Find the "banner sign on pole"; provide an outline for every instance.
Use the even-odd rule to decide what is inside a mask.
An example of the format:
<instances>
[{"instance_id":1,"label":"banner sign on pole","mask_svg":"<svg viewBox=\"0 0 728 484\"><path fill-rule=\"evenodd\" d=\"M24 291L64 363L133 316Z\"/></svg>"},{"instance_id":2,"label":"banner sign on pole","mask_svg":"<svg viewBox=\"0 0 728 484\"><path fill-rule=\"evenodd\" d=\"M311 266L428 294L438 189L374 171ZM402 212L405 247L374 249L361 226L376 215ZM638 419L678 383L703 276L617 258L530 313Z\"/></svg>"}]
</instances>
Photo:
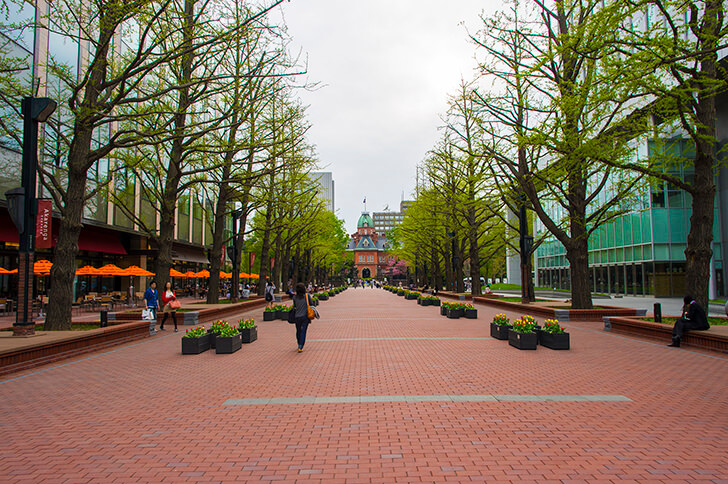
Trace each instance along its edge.
<instances>
[{"instance_id":1,"label":"banner sign on pole","mask_svg":"<svg viewBox=\"0 0 728 484\"><path fill-rule=\"evenodd\" d=\"M38 212L36 218L35 248L42 249L50 249L52 246L52 200L42 199L44 200L38 200Z\"/></svg>"}]
</instances>

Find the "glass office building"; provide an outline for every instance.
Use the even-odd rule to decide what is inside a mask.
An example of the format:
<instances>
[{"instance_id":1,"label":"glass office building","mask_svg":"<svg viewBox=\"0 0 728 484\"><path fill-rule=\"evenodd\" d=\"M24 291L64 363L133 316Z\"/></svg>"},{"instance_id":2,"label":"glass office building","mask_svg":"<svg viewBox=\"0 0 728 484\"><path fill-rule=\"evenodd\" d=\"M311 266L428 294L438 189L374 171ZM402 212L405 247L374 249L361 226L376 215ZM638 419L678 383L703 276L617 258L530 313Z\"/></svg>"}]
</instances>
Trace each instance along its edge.
<instances>
[{"instance_id":1,"label":"glass office building","mask_svg":"<svg viewBox=\"0 0 728 484\"><path fill-rule=\"evenodd\" d=\"M641 190L637 204L624 214L598 228L589 239L589 260L592 292L620 295L682 296L685 292L685 251L691 213L691 195L668 183L659 182ZM723 266L728 234L728 171L725 153L720 153L723 168L716 170L716 192L713 233L713 257L711 267L711 297L726 295ZM551 236L537 250L535 258L535 270L536 286L570 289L569 265L563 245ZM672 155L689 160L694 156L691 140L673 139L659 143L647 142L647 151L650 156L658 149L670 149ZM690 183L692 176L692 166L669 172ZM544 226L537 221L535 233L545 232Z\"/></svg>"}]
</instances>

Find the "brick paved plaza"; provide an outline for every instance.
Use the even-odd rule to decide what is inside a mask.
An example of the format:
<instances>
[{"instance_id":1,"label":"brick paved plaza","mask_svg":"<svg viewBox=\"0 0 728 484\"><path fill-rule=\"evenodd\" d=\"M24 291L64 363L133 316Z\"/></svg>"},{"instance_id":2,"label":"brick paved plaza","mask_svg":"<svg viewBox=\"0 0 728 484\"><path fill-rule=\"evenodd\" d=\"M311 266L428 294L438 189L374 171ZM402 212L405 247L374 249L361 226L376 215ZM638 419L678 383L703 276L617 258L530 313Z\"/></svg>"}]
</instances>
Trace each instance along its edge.
<instances>
[{"instance_id":1,"label":"brick paved plaza","mask_svg":"<svg viewBox=\"0 0 728 484\"><path fill-rule=\"evenodd\" d=\"M180 355L180 333L167 332L145 341L9 376L1 381L0 482L116 483L157 482L472 482L728 482L728 358L721 355L667 347L646 341L605 333L597 322L564 324L571 333L572 350L559 352L540 347L535 351L520 351L489 337L489 323L496 311L479 305L479 320L447 320L435 307L422 307L379 289L351 289L320 305L322 319L312 323L304 353L297 354L293 326L282 321L262 322L262 309L247 313L258 321L259 339L233 355Z\"/></svg>"}]
</instances>

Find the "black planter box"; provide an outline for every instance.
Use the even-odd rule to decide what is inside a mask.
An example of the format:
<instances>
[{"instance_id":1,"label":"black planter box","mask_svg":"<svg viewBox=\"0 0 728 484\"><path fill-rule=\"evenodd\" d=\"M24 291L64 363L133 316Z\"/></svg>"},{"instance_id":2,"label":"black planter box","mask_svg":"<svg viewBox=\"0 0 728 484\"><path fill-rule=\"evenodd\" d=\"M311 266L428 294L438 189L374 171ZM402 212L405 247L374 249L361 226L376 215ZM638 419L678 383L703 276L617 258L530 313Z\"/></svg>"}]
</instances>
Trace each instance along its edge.
<instances>
[{"instance_id":1,"label":"black planter box","mask_svg":"<svg viewBox=\"0 0 728 484\"><path fill-rule=\"evenodd\" d=\"M282 321L288 321L289 310L281 310L280 313L279 319Z\"/></svg>"},{"instance_id":2,"label":"black planter box","mask_svg":"<svg viewBox=\"0 0 728 484\"><path fill-rule=\"evenodd\" d=\"M537 350L538 337L535 332L527 333L520 333L510 329L509 332L509 336L508 340L510 345L522 350Z\"/></svg>"},{"instance_id":3,"label":"black planter box","mask_svg":"<svg viewBox=\"0 0 728 484\"><path fill-rule=\"evenodd\" d=\"M281 315L282 311L280 310L275 310L274 315L274 319L279 320L277 319L281 319Z\"/></svg>"},{"instance_id":4,"label":"black planter box","mask_svg":"<svg viewBox=\"0 0 728 484\"><path fill-rule=\"evenodd\" d=\"M276 315L276 311L264 311L263 316L263 320L266 321L272 321L274 320Z\"/></svg>"},{"instance_id":5,"label":"black planter box","mask_svg":"<svg viewBox=\"0 0 728 484\"><path fill-rule=\"evenodd\" d=\"M181 346L182 354L199 354L210 349L210 339L209 334L205 334L199 337L182 337L181 340L182 341Z\"/></svg>"},{"instance_id":6,"label":"black planter box","mask_svg":"<svg viewBox=\"0 0 728 484\"><path fill-rule=\"evenodd\" d=\"M442 316L446 316L447 314L448 309L444 306L441 306L440 309L440 313Z\"/></svg>"},{"instance_id":7,"label":"black planter box","mask_svg":"<svg viewBox=\"0 0 728 484\"><path fill-rule=\"evenodd\" d=\"M464 310L459 308L455 309L453 309L452 308L447 310L447 317L450 319L457 319L463 316Z\"/></svg>"},{"instance_id":8,"label":"black planter box","mask_svg":"<svg viewBox=\"0 0 728 484\"><path fill-rule=\"evenodd\" d=\"M477 319L477 309L465 309L464 312L464 317L468 319Z\"/></svg>"},{"instance_id":9,"label":"black planter box","mask_svg":"<svg viewBox=\"0 0 728 484\"><path fill-rule=\"evenodd\" d=\"M325 301L329 299L328 295L322 294L318 296L319 301Z\"/></svg>"},{"instance_id":10,"label":"black planter box","mask_svg":"<svg viewBox=\"0 0 728 484\"><path fill-rule=\"evenodd\" d=\"M237 333L236 335L228 337L218 336L216 338L216 354L230 354L235 352L241 349L242 345L241 333Z\"/></svg>"},{"instance_id":11,"label":"black planter box","mask_svg":"<svg viewBox=\"0 0 728 484\"><path fill-rule=\"evenodd\" d=\"M242 343L251 343L257 340L257 325L252 328L248 328L240 330L241 339Z\"/></svg>"},{"instance_id":12,"label":"black planter box","mask_svg":"<svg viewBox=\"0 0 728 484\"><path fill-rule=\"evenodd\" d=\"M544 346L554 350L570 350L570 338L569 333L551 333L544 331L540 331L539 342L542 346Z\"/></svg>"},{"instance_id":13,"label":"black planter box","mask_svg":"<svg viewBox=\"0 0 728 484\"><path fill-rule=\"evenodd\" d=\"M407 294L406 296L405 294L405 299L408 300L417 300L418 298L417 294Z\"/></svg>"},{"instance_id":14,"label":"black planter box","mask_svg":"<svg viewBox=\"0 0 728 484\"><path fill-rule=\"evenodd\" d=\"M207 335L208 333L209 339L210 349L215 349L216 347L216 341L217 333L215 333L210 330L209 329Z\"/></svg>"},{"instance_id":15,"label":"black planter box","mask_svg":"<svg viewBox=\"0 0 728 484\"><path fill-rule=\"evenodd\" d=\"M424 305L424 301L420 299L418 299L417 302L418 305Z\"/></svg>"},{"instance_id":16,"label":"black planter box","mask_svg":"<svg viewBox=\"0 0 728 484\"><path fill-rule=\"evenodd\" d=\"M441 302L438 298L437 300L430 300L430 305L435 306L441 306Z\"/></svg>"},{"instance_id":17,"label":"black planter box","mask_svg":"<svg viewBox=\"0 0 728 484\"><path fill-rule=\"evenodd\" d=\"M509 340L509 331L512 327L509 325L505 325L501 326L491 322L491 329L490 333L493 338L500 340Z\"/></svg>"},{"instance_id":18,"label":"black planter box","mask_svg":"<svg viewBox=\"0 0 728 484\"><path fill-rule=\"evenodd\" d=\"M400 296L405 296L404 292L398 292L397 295Z\"/></svg>"}]
</instances>

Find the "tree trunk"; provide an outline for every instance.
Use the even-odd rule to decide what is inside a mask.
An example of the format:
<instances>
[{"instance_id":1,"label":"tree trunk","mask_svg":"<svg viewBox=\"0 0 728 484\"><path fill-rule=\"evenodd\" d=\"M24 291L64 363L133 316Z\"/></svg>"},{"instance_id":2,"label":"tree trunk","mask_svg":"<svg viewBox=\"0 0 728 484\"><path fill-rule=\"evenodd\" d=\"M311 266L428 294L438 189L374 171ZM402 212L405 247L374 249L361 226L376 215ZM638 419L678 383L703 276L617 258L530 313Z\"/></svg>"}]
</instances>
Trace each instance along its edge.
<instances>
[{"instance_id":1,"label":"tree trunk","mask_svg":"<svg viewBox=\"0 0 728 484\"><path fill-rule=\"evenodd\" d=\"M592 304L590 282L588 260L588 245L585 230L583 237L575 237L573 233L574 228L572 224L572 237L568 245L565 245L566 251L566 256L570 265L570 277L572 304L572 309L592 309Z\"/></svg>"},{"instance_id":2,"label":"tree trunk","mask_svg":"<svg viewBox=\"0 0 728 484\"><path fill-rule=\"evenodd\" d=\"M210 276L208 283L207 304L217 304L219 301L219 287L220 279L219 275L221 267L221 260L223 253L223 241L229 194L229 190L228 183L222 182L220 185L217 202L216 202L213 234L213 242L210 254ZM230 175L225 173L227 166L223 170L223 179Z\"/></svg>"},{"instance_id":3,"label":"tree trunk","mask_svg":"<svg viewBox=\"0 0 728 484\"><path fill-rule=\"evenodd\" d=\"M696 149L694 161L694 180L692 193L692 211L685 255L686 259L686 290L708 313L710 288L710 263L712 256L715 188L713 169L717 164L714 153L716 148L716 104L713 84L718 79L717 68L717 52L711 49L716 46L719 38L718 34L723 24L723 0L712 0L706 3L704 16L699 32L706 53L701 56L699 79L705 79L697 93L695 112L697 126L693 127L693 138Z\"/></svg>"},{"instance_id":4,"label":"tree trunk","mask_svg":"<svg viewBox=\"0 0 728 484\"><path fill-rule=\"evenodd\" d=\"M190 83L193 71L192 66L195 56L191 48L194 38L193 26L195 22L194 11L195 0L185 0L184 4L183 27L183 38L182 45L190 50L181 56L180 75L178 81L180 85L177 107L174 119L174 137L171 148L164 189L162 196L160 214L159 247L155 269L160 294L166 288L166 282L170 280L169 272L172 266L172 243L175 236L175 213L181 177L181 168L184 152L184 136L187 126L187 115L189 108L192 103L190 99Z\"/></svg>"},{"instance_id":5,"label":"tree trunk","mask_svg":"<svg viewBox=\"0 0 728 484\"><path fill-rule=\"evenodd\" d=\"M456 292L461 293L465 291L464 284L464 273L462 261L462 255L460 255L464 252L456 248L455 272L456 284Z\"/></svg>"},{"instance_id":6,"label":"tree trunk","mask_svg":"<svg viewBox=\"0 0 728 484\"><path fill-rule=\"evenodd\" d=\"M170 270L173 264L172 253L172 243L176 227L175 222L175 210L178 180L168 180L167 187L163 195L162 206L160 211L159 246L155 266L156 280L158 284L158 289L160 293L165 289L167 283L170 279Z\"/></svg>"},{"instance_id":7,"label":"tree trunk","mask_svg":"<svg viewBox=\"0 0 728 484\"><path fill-rule=\"evenodd\" d=\"M107 57L114 30L121 20L111 14L107 14L105 28L99 29L99 38L92 64L92 69L85 87L83 101L79 104L74 126L74 132L68 155L68 178L65 196L63 196L64 206L60 208L62 213L58 239L54 251L54 261L50 275L50 290L46 320L44 326L45 330L70 330L72 321L73 285L76 267L76 257L78 253L78 242L85 199L85 191L88 171L94 160L89 160L89 155L94 127L91 120L96 114L100 92L99 87L105 82L108 65Z\"/></svg>"},{"instance_id":8,"label":"tree trunk","mask_svg":"<svg viewBox=\"0 0 728 484\"><path fill-rule=\"evenodd\" d=\"M469 229L469 252L470 262L471 292L472 295L481 295L482 293L481 289L480 274L481 269L479 251L480 249L478 241L479 238L478 229L475 223L475 207L469 207L469 216L471 221Z\"/></svg>"},{"instance_id":9,"label":"tree trunk","mask_svg":"<svg viewBox=\"0 0 728 484\"><path fill-rule=\"evenodd\" d=\"M53 252L54 256L54 263L51 269L50 278L52 282L52 289L49 294L46 320L44 324L44 330L70 330L72 321L73 285L75 277L76 259L78 252L78 240L82 226L81 221L81 215L83 211L84 197L87 177L85 170L72 170L69 173L64 207L59 229L58 239Z\"/></svg>"},{"instance_id":10,"label":"tree trunk","mask_svg":"<svg viewBox=\"0 0 728 484\"><path fill-rule=\"evenodd\" d=\"M272 212L272 201L269 201L267 205L265 220L266 221L263 233L260 261L260 265L258 291L258 295L263 296L264 294L266 280L267 280L270 273L270 227Z\"/></svg>"}]
</instances>

